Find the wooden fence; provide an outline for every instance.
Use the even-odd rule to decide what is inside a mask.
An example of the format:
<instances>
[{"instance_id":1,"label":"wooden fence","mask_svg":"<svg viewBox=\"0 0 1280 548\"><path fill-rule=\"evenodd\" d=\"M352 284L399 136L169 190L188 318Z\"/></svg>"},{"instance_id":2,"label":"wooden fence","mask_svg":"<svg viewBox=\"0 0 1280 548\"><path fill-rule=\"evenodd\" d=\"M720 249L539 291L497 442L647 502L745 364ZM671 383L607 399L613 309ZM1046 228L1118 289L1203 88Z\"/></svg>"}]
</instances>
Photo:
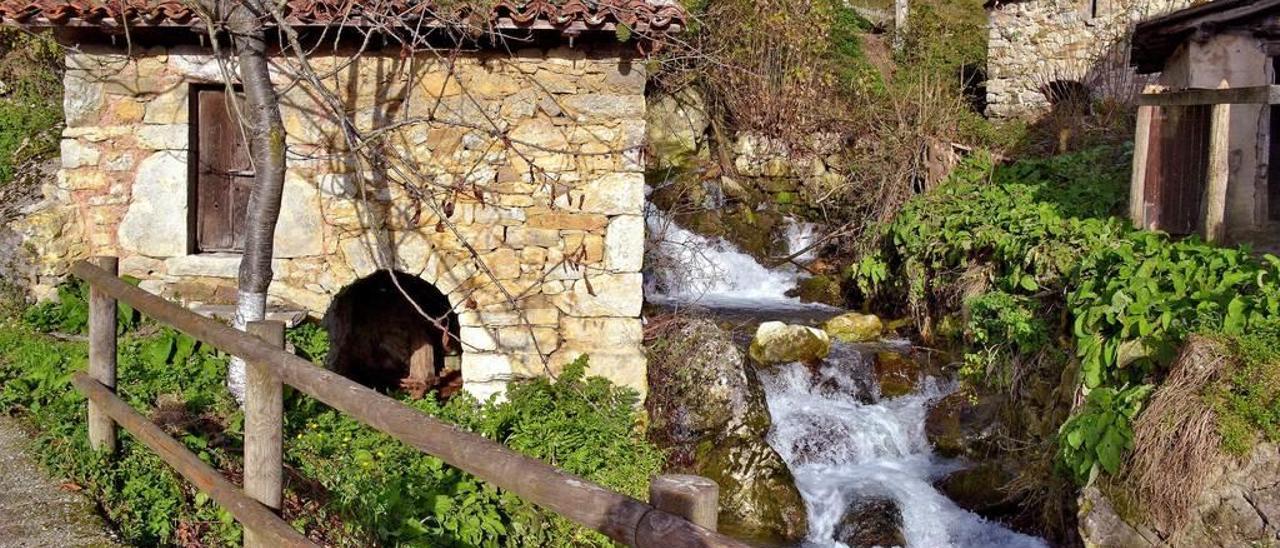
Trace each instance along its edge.
<instances>
[{"instance_id":1,"label":"wooden fence","mask_svg":"<svg viewBox=\"0 0 1280 548\"><path fill-rule=\"evenodd\" d=\"M278 516L282 491L283 384L289 385L347 415L447 463L625 545L644 547L745 547L743 543L715 532L719 488L711 480L695 476L659 476L650 483L651 505L567 473L541 461L518 454L504 446L441 421L283 350L283 326L277 322L255 322L246 333L198 315L118 279L116 258L102 257L74 264L71 272L90 284L89 371L76 376L72 383L88 397L90 442L96 450L115 451L118 425L124 428L245 525L245 546L315 546ZM123 301L147 316L246 361L244 488L243 492L115 395L116 373L117 301Z\"/></svg>"},{"instance_id":2,"label":"wooden fence","mask_svg":"<svg viewBox=\"0 0 1280 548\"><path fill-rule=\"evenodd\" d=\"M1136 227L1181 230L1198 224L1206 241L1220 243L1227 237L1225 220L1230 172L1230 121L1233 104L1280 105L1280 85L1216 89L1192 89L1162 93L1154 88L1139 96L1130 197L1130 216ZM1189 115L1208 109L1207 129L1204 123L1169 124L1171 118L1161 113L1170 109L1180 109ZM1202 181L1203 189L1186 187ZM1182 116L1187 120L1195 116ZM1190 215L1199 219L1186 219Z\"/></svg>"}]
</instances>

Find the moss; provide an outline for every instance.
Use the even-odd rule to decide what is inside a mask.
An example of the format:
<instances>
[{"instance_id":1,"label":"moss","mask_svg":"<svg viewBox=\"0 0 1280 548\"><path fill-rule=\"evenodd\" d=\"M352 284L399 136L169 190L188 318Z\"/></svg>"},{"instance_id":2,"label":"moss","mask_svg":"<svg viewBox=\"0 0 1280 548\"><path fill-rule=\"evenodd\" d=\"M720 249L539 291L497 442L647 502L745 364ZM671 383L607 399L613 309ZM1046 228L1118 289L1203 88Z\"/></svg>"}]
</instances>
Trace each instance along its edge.
<instances>
[{"instance_id":1,"label":"moss","mask_svg":"<svg viewBox=\"0 0 1280 548\"><path fill-rule=\"evenodd\" d=\"M840 307L845 305L844 293L840 281L830 276L818 275L799 281L794 293L802 302L819 303Z\"/></svg>"},{"instance_id":2,"label":"moss","mask_svg":"<svg viewBox=\"0 0 1280 548\"><path fill-rule=\"evenodd\" d=\"M1233 455L1242 456L1249 454L1260 440L1265 439L1272 442L1280 441L1280 319L1256 327L1248 333L1226 338L1236 356L1227 366L1220 378L1205 391L1204 397L1217 413L1219 431L1224 449Z\"/></svg>"}]
</instances>

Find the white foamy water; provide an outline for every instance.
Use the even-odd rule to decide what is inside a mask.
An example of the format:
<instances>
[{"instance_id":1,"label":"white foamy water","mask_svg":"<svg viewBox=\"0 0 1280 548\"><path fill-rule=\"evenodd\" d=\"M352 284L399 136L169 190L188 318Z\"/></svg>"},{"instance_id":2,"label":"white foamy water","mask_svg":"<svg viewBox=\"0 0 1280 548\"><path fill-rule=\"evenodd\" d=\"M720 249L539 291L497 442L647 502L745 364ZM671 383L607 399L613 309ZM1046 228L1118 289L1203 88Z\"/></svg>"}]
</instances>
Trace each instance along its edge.
<instances>
[{"instance_id":1,"label":"white foamy water","mask_svg":"<svg viewBox=\"0 0 1280 548\"><path fill-rule=\"evenodd\" d=\"M817 240L818 236L817 231L818 225L811 223L800 222L791 218L787 218L785 230L785 237L788 244L788 254L795 254L804 251L801 255L797 256L795 260L803 263L807 263L815 259L817 249L813 245Z\"/></svg>"},{"instance_id":2,"label":"white foamy water","mask_svg":"<svg viewBox=\"0 0 1280 548\"><path fill-rule=\"evenodd\" d=\"M791 267L768 269L727 241L696 234L678 225L655 207L649 205L646 217L648 244L645 286L647 298L652 302L667 303L694 303L711 307L741 308L746 307L783 308L809 306L784 294L796 285L800 275Z\"/></svg>"},{"instance_id":3,"label":"white foamy water","mask_svg":"<svg viewBox=\"0 0 1280 548\"><path fill-rule=\"evenodd\" d=\"M761 372L773 425L768 441L790 467L808 510L809 530L806 547L845 547L834 539L835 531L851 502L865 497L895 500L902 513L904 538L910 548L1039 548L1048 546L1041 539L1017 533L962 509L932 487L933 481L958 468L956 464L934 456L923 429L929 405L949 393L954 387L931 378L924 380L918 392L894 399L864 403L855 396L866 389L878 400L868 359L854 347L837 343L831 356L817 372L797 363Z\"/></svg>"}]
</instances>

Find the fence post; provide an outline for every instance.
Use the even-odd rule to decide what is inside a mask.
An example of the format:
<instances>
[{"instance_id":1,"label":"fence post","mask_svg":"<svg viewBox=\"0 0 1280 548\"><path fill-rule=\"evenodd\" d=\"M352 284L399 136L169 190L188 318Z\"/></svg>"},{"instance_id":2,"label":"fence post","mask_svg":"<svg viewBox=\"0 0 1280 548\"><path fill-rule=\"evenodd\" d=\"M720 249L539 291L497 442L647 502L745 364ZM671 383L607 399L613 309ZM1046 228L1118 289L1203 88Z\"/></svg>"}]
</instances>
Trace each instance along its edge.
<instances>
[{"instance_id":1,"label":"fence post","mask_svg":"<svg viewBox=\"0 0 1280 548\"><path fill-rule=\"evenodd\" d=\"M89 375L114 393L117 379L117 300L91 284L89 299ZM88 428L91 448L113 454L117 448L116 423L91 400L88 404ZM99 256L89 259L92 264L114 276L118 276L118 261L116 257Z\"/></svg>"},{"instance_id":2,"label":"fence post","mask_svg":"<svg viewBox=\"0 0 1280 548\"><path fill-rule=\"evenodd\" d=\"M718 505L719 487L714 481L704 477L692 475L660 475L653 478L649 490L650 504L658 509L681 517L710 531L716 531L719 511Z\"/></svg>"},{"instance_id":3,"label":"fence post","mask_svg":"<svg viewBox=\"0 0 1280 548\"><path fill-rule=\"evenodd\" d=\"M1145 194L1147 167L1151 145L1150 140L1152 124L1156 106L1143 105L1138 107L1135 135L1135 141L1130 192L1130 217L1134 226L1139 229L1148 229L1146 218L1146 198Z\"/></svg>"},{"instance_id":4,"label":"fence post","mask_svg":"<svg viewBox=\"0 0 1280 548\"><path fill-rule=\"evenodd\" d=\"M283 478L282 445L283 411L283 386L281 380L262 363L246 363L245 403L244 485L246 494L277 512L281 509ZM274 346L284 348L284 323L277 321L255 321L247 324L246 329L248 333L263 339ZM252 530L245 528L244 546L254 548L268 546Z\"/></svg>"},{"instance_id":5,"label":"fence post","mask_svg":"<svg viewBox=\"0 0 1280 548\"><path fill-rule=\"evenodd\" d=\"M1225 215L1227 207L1228 188L1230 173L1229 159L1230 153L1230 126L1231 104L1213 104L1210 125L1209 155L1207 171L1208 179L1205 191L1204 232L1204 239L1211 243L1222 243L1225 239L1226 234Z\"/></svg>"}]
</instances>

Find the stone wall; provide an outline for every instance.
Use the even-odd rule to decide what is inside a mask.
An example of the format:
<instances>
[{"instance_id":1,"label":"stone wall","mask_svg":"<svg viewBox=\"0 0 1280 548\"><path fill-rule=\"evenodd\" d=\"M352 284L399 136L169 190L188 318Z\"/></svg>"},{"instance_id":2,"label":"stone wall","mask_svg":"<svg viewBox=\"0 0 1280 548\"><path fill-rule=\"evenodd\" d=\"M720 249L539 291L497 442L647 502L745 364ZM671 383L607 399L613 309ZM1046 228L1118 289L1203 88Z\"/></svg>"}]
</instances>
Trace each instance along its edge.
<instances>
[{"instance_id":1,"label":"stone wall","mask_svg":"<svg viewBox=\"0 0 1280 548\"><path fill-rule=\"evenodd\" d=\"M512 54L467 53L452 61L434 56L402 60L398 53L316 56L311 61L360 127L398 127L390 133L395 150L381 170L368 170L344 153L343 137L316 90L290 83L295 75L284 59L276 59L272 77L283 90L289 161L283 208L277 233L272 301L322 315L338 291L379 269L394 268L431 282L448 296L460 318L465 387L482 397L500 390L509 377L554 371L583 352L591 355L592 371L643 391L646 379L639 315L642 302L643 210L644 70L618 49L523 50ZM42 265L42 283L51 283L71 259L93 254L119 255L122 274L139 277L145 289L191 304L233 301L239 255L195 253L190 232L190 106L192 85L222 83L222 70L206 49L150 49L126 58L122 50L101 49L68 55L61 172L46 192L45 207L27 217L22 230Z\"/></svg>"},{"instance_id":2,"label":"stone wall","mask_svg":"<svg viewBox=\"0 0 1280 548\"><path fill-rule=\"evenodd\" d=\"M1049 99L1040 89L1050 82L1064 80L1080 82L1088 86L1096 97L1121 96L1138 91L1147 81L1137 76L1129 66L1129 38L1133 23L1192 5L1197 0L1006 0L989 9L989 44L987 89L988 115L999 118L1034 116L1050 109Z\"/></svg>"}]
</instances>

